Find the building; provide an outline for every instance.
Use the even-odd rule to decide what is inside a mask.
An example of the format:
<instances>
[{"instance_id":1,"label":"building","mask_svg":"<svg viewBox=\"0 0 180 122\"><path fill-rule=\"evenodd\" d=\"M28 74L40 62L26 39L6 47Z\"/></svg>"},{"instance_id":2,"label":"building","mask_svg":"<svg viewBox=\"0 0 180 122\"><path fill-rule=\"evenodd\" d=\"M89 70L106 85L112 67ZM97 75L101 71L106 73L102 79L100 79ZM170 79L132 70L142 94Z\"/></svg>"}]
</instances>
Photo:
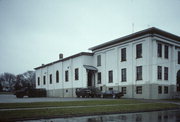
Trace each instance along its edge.
<instances>
[{"instance_id":1,"label":"building","mask_svg":"<svg viewBox=\"0 0 180 122\"><path fill-rule=\"evenodd\" d=\"M44 65L35 68L36 72L36 88L44 88L47 90L48 96L63 97L76 97L75 92L76 88L96 87L103 91L110 90L116 90L124 92L124 98L133 98L156 99L161 99L172 98L174 94L180 90L180 37L156 28L152 27L111 41L98 45L89 49L93 52L91 53L84 52L65 58L64 59L62 54L60 54L60 60Z\"/></svg>"}]
</instances>

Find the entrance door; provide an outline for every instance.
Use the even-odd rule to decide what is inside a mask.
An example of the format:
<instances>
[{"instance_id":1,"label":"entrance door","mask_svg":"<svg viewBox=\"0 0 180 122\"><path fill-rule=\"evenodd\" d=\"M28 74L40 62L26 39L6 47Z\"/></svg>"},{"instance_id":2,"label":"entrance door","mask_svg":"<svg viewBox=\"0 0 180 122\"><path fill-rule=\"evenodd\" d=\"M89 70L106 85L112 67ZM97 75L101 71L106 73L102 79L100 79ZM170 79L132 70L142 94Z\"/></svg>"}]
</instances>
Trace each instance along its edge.
<instances>
[{"instance_id":1,"label":"entrance door","mask_svg":"<svg viewBox=\"0 0 180 122\"><path fill-rule=\"evenodd\" d=\"M180 92L180 69L177 73L177 92Z\"/></svg>"},{"instance_id":2,"label":"entrance door","mask_svg":"<svg viewBox=\"0 0 180 122\"><path fill-rule=\"evenodd\" d=\"M88 87L92 87L96 84L94 83L95 81L94 77L95 79L95 73L94 75L95 72L91 70L89 70L87 75L88 77L87 83Z\"/></svg>"}]
</instances>

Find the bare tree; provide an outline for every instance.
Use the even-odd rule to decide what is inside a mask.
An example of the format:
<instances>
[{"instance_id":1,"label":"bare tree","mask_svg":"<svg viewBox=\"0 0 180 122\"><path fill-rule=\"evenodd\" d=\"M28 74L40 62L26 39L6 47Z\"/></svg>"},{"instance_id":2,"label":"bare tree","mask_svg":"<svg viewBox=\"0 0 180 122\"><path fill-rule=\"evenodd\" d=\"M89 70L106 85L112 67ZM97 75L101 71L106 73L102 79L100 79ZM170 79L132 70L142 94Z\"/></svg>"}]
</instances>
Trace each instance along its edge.
<instances>
[{"instance_id":1,"label":"bare tree","mask_svg":"<svg viewBox=\"0 0 180 122\"><path fill-rule=\"evenodd\" d=\"M16 80L16 76L14 74L8 73L4 73L0 75L0 81L1 85L5 88L5 86L8 90L12 91L13 89L13 85L15 84Z\"/></svg>"}]
</instances>

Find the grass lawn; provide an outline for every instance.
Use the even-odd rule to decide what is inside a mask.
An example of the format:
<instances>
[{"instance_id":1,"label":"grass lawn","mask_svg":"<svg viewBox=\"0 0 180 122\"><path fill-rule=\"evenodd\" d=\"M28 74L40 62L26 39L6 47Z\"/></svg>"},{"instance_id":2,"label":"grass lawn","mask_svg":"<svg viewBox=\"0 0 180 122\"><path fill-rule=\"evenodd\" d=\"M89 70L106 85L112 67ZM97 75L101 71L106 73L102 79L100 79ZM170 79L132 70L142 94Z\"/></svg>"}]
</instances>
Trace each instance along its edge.
<instances>
[{"instance_id":1,"label":"grass lawn","mask_svg":"<svg viewBox=\"0 0 180 122\"><path fill-rule=\"evenodd\" d=\"M55 106L59 107L72 106L86 106L91 105L89 106L96 105L101 105L116 104L129 104L142 103L144 103L137 100L120 99L113 99L115 100L110 99L108 100L98 100L82 101L74 101L58 102L39 102L33 103L35 102L31 103L0 103L0 109L7 108L30 108L45 107L57 107Z\"/></svg>"},{"instance_id":2,"label":"grass lawn","mask_svg":"<svg viewBox=\"0 0 180 122\"><path fill-rule=\"evenodd\" d=\"M68 108L56 108L51 109L45 108L45 109L25 110L20 110L4 111L0 111L0 121L11 121L27 119L31 119L36 118L36 119L40 118L44 118L63 117L81 116L88 115L109 114L116 113L134 112L143 111L161 110L168 109L172 109L179 108L179 106L174 104L162 103L152 103L138 104L138 101L136 100L95 100L93 101L88 101L68 102L53 102L49 103L44 103L44 107L46 105L53 105L53 103L55 103L55 105L68 106L71 106L76 103L80 106L87 105L87 107ZM100 105L105 104L103 105L112 104L119 104L115 106L100 106L88 107L90 105ZM40 103L31 103L38 106L39 108ZM120 103L124 103L121 105ZM125 105L123 105L123 104L127 104Z\"/></svg>"}]
</instances>

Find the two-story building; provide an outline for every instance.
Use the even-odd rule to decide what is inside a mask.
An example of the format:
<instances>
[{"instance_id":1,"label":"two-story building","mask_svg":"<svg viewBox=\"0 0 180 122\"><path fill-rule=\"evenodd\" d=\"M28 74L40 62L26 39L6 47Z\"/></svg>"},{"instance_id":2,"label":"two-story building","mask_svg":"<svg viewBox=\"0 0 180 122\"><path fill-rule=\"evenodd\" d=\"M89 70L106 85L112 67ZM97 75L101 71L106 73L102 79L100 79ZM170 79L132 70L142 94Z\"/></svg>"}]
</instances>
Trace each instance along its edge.
<instances>
[{"instance_id":1,"label":"two-story building","mask_svg":"<svg viewBox=\"0 0 180 122\"><path fill-rule=\"evenodd\" d=\"M172 98L174 94L180 90L180 37L178 36L153 27L148 29L144 30L119 38L96 46L91 48L92 53L82 52L63 59L63 54L59 54L60 60L44 65L35 68L36 72L36 88L44 88L47 90L48 96L61 97L76 97L75 92L76 88L96 87L103 91L110 90L116 90L124 92L124 98L134 98L155 99L159 99Z\"/></svg>"}]
</instances>

